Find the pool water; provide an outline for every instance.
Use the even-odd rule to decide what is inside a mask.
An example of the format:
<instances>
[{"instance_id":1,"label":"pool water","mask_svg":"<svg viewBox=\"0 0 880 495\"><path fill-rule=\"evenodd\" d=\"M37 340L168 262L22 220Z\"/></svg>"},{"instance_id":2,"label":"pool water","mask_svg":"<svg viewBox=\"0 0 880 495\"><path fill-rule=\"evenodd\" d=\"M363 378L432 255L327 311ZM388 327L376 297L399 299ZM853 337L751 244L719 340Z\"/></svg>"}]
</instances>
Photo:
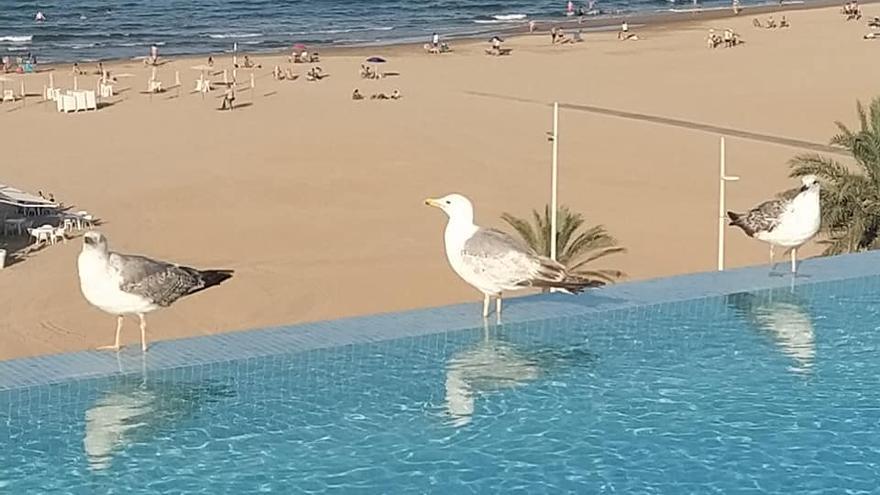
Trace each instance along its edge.
<instances>
[{"instance_id":1,"label":"pool water","mask_svg":"<svg viewBox=\"0 0 880 495\"><path fill-rule=\"evenodd\" d=\"M125 376L65 383L0 394L0 489L2 493L348 493L863 493L876 492L880 475L880 317L880 279L867 278L712 298L526 324L495 325L463 331L154 372L127 371Z\"/></svg>"}]
</instances>

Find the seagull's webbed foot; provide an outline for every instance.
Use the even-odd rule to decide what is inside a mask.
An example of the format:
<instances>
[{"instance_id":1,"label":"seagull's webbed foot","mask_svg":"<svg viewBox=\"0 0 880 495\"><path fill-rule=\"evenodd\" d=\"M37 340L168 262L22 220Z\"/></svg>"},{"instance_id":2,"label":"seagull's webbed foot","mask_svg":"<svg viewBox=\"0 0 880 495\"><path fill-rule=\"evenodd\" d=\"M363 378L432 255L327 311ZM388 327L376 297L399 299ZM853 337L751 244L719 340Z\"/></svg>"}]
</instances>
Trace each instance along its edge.
<instances>
[{"instance_id":1,"label":"seagull's webbed foot","mask_svg":"<svg viewBox=\"0 0 880 495\"><path fill-rule=\"evenodd\" d=\"M123 316L118 314L117 319L117 324L115 336L115 343L112 345L101 346L96 349L98 350L113 350L117 352L122 348L120 341L121 332L123 324Z\"/></svg>"},{"instance_id":2,"label":"seagull's webbed foot","mask_svg":"<svg viewBox=\"0 0 880 495\"><path fill-rule=\"evenodd\" d=\"M118 352L124 347L118 344L114 344L116 345L106 345L97 347L96 350L112 350Z\"/></svg>"}]
</instances>

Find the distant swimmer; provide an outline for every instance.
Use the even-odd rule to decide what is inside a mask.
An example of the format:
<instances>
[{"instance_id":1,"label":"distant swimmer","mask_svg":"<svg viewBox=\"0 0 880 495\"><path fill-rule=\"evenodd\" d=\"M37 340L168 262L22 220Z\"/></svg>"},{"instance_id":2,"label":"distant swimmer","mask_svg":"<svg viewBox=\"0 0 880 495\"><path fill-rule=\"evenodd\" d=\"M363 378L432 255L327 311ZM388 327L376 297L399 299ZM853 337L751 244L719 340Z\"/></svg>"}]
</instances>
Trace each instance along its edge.
<instances>
[{"instance_id":1,"label":"distant swimmer","mask_svg":"<svg viewBox=\"0 0 880 495\"><path fill-rule=\"evenodd\" d=\"M38 11L35 16L35 21L38 22L42 22L46 20L46 16L41 12L43 11Z\"/></svg>"}]
</instances>

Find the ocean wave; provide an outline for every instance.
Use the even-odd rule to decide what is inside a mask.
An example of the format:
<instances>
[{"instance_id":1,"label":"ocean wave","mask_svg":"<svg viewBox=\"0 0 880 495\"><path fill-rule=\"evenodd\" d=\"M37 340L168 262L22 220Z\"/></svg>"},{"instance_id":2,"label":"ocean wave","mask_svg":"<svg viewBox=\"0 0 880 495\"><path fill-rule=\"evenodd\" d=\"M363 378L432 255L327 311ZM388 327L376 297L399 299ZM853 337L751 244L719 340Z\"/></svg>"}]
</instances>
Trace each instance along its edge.
<instances>
[{"instance_id":1,"label":"ocean wave","mask_svg":"<svg viewBox=\"0 0 880 495\"><path fill-rule=\"evenodd\" d=\"M6 50L10 52L28 51L31 48L18 46L16 47L7 47Z\"/></svg>"},{"instance_id":2,"label":"ocean wave","mask_svg":"<svg viewBox=\"0 0 880 495\"><path fill-rule=\"evenodd\" d=\"M485 18L485 17L474 20L473 22L479 24L490 24L513 23L524 22L527 18L527 14L500 14L498 15L494 15L489 18Z\"/></svg>"},{"instance_id":3,"label":"ocean wave","mask_svg":"<svg viewBox=\"0 0 880 495\"><path fill-rule=\"evenodd\" d=\"M320 34L340 34L368 32L375 31L390 31L396 28L393 26L377 26L373 27L350 28L340 29L317 30L293 32L287 34L297 36Z\"/></svg>"},{"instance_id":4,"label":"ocean wave","mask_svg":"<svg viewBox=\"0 0 880 495\"><path fill-rule=\"evenodd\" d=\"M512 21L523 20L527 18L527 14L502 14L500 15L496 15L492 16L495 20L506 21Z\"/></svg>"},{"instance_id":5,"label":"ocean wave","mask_svg":"<svg viewBox=\"0 0 880 495\"><path fill-rule=\"evenodd\" d=\"M234 33L230 34L208 34L207 36L213 39L228 39L235 38L233 39L251 38L263 36L263 33Z\"/></svg>"},{"instance_id":6,"label":"ocean wave","mask_svg":"<svg viewBox=\"0 0 880 495\"><path fill-rule=\"evenodd\" d=\"M19 43L28 43L32 41L34 35L25 35L23 36L0 36L0 42Z\"/></svg>"}]
</instances>

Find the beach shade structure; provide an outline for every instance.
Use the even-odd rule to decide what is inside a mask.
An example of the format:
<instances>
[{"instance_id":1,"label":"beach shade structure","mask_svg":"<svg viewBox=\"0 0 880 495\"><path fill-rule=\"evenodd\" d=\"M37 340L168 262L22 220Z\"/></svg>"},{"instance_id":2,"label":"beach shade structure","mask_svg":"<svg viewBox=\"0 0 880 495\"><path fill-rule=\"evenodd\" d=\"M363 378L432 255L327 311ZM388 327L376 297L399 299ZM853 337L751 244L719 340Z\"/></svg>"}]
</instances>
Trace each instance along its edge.
<instances>
[{"instance_id":1,"label":"beach shade structure","mask_svg":"<svg viewBox=\"0 0 880 495\"><path fill-rule=\"evenodd\" d=\"M297 51L301 51L306 50L306 46L305 45L300 43L301 44L295 44L293 45L293 49Z\"/></svg>"},{"instance_id":2,"label":"beach shade structure","mask_svg":"<svg viewBox=\"0 0 880 495\"><path fill-rule=\"evenodd\" d=\"M368 58L367 57L366 62L371 63L385 63L386 59L383 58L378 56L372 56Z\"/></svg>"}]
</instances>

